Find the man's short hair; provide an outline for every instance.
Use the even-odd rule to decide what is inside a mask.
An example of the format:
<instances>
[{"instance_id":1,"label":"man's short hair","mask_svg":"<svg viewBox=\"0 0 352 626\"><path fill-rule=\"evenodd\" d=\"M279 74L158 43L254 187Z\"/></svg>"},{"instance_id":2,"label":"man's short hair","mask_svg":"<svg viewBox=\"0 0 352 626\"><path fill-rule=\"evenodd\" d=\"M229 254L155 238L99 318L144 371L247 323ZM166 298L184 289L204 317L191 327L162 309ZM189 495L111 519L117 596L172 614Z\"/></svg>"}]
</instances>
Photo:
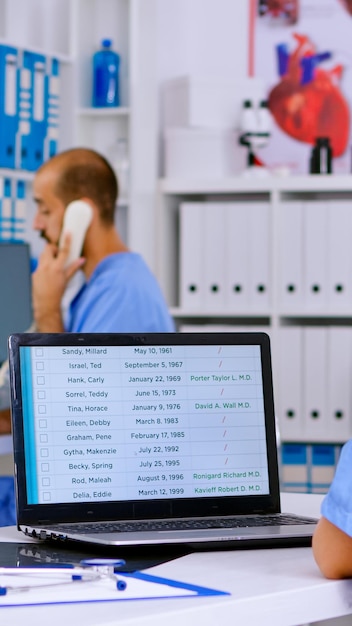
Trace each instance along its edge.
<instances>
[{"instance_id":1,"label":"man's short hair","mask_svg":"<svg viewBox=\"0 0 352 626\"><path fill-rule=\"evenodd\" d=\"M102 222L108 225L114 224L114 217L118 194L118 183L114 171L106 159L100 154L93 150L85 148L73 148L60 153L44 164L43 168L54 167L58 174L54 191L55 195L67 206L72 201L85 197L91 199L98 208Z\"/></svg>"}]
</instances>

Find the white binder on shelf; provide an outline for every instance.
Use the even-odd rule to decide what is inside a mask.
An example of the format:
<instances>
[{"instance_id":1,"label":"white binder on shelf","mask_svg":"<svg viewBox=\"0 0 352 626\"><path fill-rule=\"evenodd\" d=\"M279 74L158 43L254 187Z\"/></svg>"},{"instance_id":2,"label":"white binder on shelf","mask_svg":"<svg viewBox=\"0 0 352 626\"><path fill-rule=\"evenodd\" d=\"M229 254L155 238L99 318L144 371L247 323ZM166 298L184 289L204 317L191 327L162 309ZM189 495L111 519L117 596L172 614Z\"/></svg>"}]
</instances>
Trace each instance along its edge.
<instances>
[{"instance_id":1,"label":"white binder on shelf","mask_svg":"<svg viewBox=\"0 0 352 626\"><path fill-rule=\"evenodd\" d=\"M269 203L265 202L250 202L246 208L248 213L249 225L249 239L248 243L249 265L249 309L257 311L265 311L269 309L270 294L270 272L269 268L270 264L269 227Z\"/></svg>"},{"instance_id":2,"label":"white binder on shelf","mask_svg":"<svg viewBox=\"0 0 352 626\"><path fill-rule=\"evenodd\" d=\"M26 185L25 181L21 180L16 180L16 195L14 201L14 238L18 240L24 240L26 231Z\"/></svg>"},{"instance_id":3,"label":"white binder on shelf","mask_svg":"<svg viewBox=\"0 0 352 626\"><path fill-rule=\"evenodd\" d=\"M280 437L282 441L291 442L302 441L304 437L303 412L302 398L303 390L303 375L302 371L303 355L303 331L302 327L296 326L284 326L279 329L278 342L278 363L279 367L278 380L278 392L277 415L279 423Z\"/></svg>"},{"instance_id":4,"label":"white binder on shelf","mask_svg":"<svg viewBox=\"0 0 352 626\"><path fill-rule=\"evenodd\" d=\"M315 312L316 311L326 310L327 302L327 256L328 234L328 210L327 203L322 201L316 200L304 203L304 241L303 248L304 268L304 298L307 310Z\"/></svg>"},{"instance_id":5,"label":"white binder on shelf","mask_svg":"<svg viewBox=\"0 0 352 626\"><path fill-rule=\"evenodd\" d=\"M351 415L352 407L352 327L332 326L327 329L328 342L327 349L328 377L327 394L328 430L328 440L332 442L343 443L352 437L352 419Z\"/></svg>"},{"instance_id":6,"label":"white binder on shelf","mask_svg":"<svg viewBox=\"0 0 352 626\"><path fill-rule=\"evenodd\" d=\"M283 202L280 208L280 221L279 244L280 255L279 280L279 291L280 305L284 312L288 312L299 311L303 306L303 247L302 243L303 239L303 206L302 202L292 201L294 202Z\"/></svg>"},{"instance_id":7,"label":"white binder on shelf","mask_svg":"<svg viewBox=\"0 0 352 626\"><path fill-rule=\"evenodd\" d=\"M225 301L224 292L225 248L225 214L224 203L205 202L203 209L203 220L204 236L202 237L204 264L204 310L209 312L216 311L223 311Z\"/></svg>"},{"instance_id":8,"label":"white binder on shelf","mask_svg":"<svg viewBox=\"0 0 352 626\"><path fill-rule=\"evenodd\" d=\"M327 271L327 300L328 310L334 312L338 312L346 310L351 311L352 294L352 248L351 243L352 221L352 203L348 200L336 200L327 202L328 210L328 216Z\"/></svg>"},{"instance_id":9,"label":"white binder on shelf","mask_svg":"<svg viewBox=\"0 0 352 626\"><path fill-rule=\"evenodd\" d=\"M203 253L204 245L203 236L204 230L203 226L204 218L204 202L188 202L180 204L180 286L179 291L181 308L187 310L201 310L204 305Z\"/></svg>"},{"instance_id":10,"label":"white binder on shelf","mask_svg":"<svg viewBox=\"0 0 352 626\"><path fill-rule=\"evenodd\" d=\"M327 338L328 336L326 327L318 327L308 326L303 328L303 373L304 379L303 398L304 432L306 441L313 442L323 442L329 441L327 399L328 363Z\"/></svg>"},{"instance_id":11,"label":"white binder on shelf","mask_svg":"<svg viewBox=\"0 0 352 626\"><path fill-rule=\"evenodd\" d=\"M248 232L249 224L246 204L238 202L239 203L228 203L224 204L225 222L225 273L224 278L225 306L226 310L233 311L247 312L249 300L249 274L248 251Z\"/></svg>"},{"instance_id":12,"label":"white binder on shelf","mask_svg":"<svg viewBox=\"0 0 352 626\"><path fill-rule=\"evenodd\" d=\"M13 206L12 185L13 181L9 178L4 178L6 179L1 179L1 195L2 199L1 206L1 238L5 240L12 240L14 237L13 228L14 230Z\"/></svg>"}]
</instances>

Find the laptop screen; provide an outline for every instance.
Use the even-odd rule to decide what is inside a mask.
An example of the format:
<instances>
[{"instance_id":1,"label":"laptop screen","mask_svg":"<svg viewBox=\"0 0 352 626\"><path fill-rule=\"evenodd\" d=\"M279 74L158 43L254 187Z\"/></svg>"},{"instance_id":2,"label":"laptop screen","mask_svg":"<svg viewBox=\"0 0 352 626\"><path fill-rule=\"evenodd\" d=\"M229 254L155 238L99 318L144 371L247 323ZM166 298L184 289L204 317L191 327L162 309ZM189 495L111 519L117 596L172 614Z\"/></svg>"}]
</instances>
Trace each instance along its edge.
<instances>
[{"instance_id":1,"label":"laptop screen","mask_svg":"<svg viewBox=\"0 0 352 626\"><path fill-rule=\"evenodd\" d=\"M269 339L264 333L179 334L170 333L147 335L14 335L9 342L16 396L13 400L15 447L21 447L21 461L27 505L82 504L125 502L218 499L268 495L270 491L269 447L275 435L272 398ZM16 369L20 375L20 386L16 376Z\"/></svg>"}]
</instances>

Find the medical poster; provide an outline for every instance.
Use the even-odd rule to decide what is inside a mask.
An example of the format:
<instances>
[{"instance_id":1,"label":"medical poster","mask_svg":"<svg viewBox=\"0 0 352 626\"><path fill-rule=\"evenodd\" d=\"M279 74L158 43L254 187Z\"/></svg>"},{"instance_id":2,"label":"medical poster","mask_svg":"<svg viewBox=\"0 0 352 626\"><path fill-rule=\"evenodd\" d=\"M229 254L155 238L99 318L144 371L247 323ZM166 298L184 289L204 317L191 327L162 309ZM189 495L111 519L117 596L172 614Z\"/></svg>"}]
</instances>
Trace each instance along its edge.
<instances>
[{"instance_id":1,"label":"medical poster","mask_svg":"<svg viewBox=\"0 0 352 626\"><path fill-rule=\"evenodd\" d=\"M313 145L318 137L329 137L333 159L333 173L351 173L351 161L352 47L352 0L251 0L250 33L249 75L264 80L265 92L272 118L272 134L266 147L260 149L259 157L270 170L284 168L292 174L308 174Z\"/></svg>"}]
</instances>

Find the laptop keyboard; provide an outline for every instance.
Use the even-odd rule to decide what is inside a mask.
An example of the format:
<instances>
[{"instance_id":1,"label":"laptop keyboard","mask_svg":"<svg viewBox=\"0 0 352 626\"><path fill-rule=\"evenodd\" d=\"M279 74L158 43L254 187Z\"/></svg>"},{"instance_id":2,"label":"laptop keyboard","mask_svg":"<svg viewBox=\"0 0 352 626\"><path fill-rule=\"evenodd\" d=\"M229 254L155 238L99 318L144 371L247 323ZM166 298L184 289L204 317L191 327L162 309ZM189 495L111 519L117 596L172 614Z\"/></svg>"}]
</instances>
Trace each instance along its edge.
<instances>
[{"instance_id":1,"label":"laptop keyboard","mask_svg":"<svg viewBox=\"0 0 352 626\"><path fill-rule=\"evenodd\" d=\"M229 518L202 519L158 520L149 521L103 522L94 522L87 524L81 523L57 525L51 527L54 531L69 533L70 531L75 532L92 534L118 532L138 532L161 531L195 530L202 529L215 529L252 527L269 526L307 524L313 524L317 521L310 518L298 517L285 514L275 514L273 515L241 516Z\"/></svg>"}]
</instances>

